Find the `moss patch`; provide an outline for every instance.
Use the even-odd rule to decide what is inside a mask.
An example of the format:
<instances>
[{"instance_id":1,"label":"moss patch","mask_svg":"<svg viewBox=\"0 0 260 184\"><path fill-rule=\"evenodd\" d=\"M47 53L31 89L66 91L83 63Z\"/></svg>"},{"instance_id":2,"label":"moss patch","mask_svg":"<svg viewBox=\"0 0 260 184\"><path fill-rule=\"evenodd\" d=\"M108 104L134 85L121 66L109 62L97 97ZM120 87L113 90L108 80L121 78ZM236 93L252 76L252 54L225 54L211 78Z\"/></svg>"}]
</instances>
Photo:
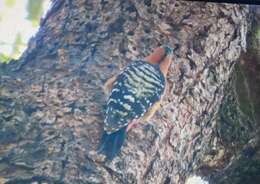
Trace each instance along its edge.
<instances>
[{"instance_id":1,"label":"moss patch","mask_svg":"<svg viewBox=\"0 0 260 184\"><path fill-rule=\"evenodd\" d=\"M254 119L254 109L252 104L253 104L250 98L249 85L246 78L244 73L242 69L241 70L241 65L236 65L235 72L235 84L234 88L238 104L238 108L242 111L243 114L251 118L252 119Z\"/></svg>"}]
</instances>

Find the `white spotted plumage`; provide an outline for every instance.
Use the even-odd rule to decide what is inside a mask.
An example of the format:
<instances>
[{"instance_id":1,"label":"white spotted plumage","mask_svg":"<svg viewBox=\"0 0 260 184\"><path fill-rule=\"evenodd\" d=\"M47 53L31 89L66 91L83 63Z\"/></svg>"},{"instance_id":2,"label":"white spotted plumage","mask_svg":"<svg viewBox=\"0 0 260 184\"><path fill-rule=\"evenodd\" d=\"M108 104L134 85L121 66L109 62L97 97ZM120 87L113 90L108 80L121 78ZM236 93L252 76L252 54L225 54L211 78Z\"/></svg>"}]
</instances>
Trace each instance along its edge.
<instances>
[{"instance_id":1,"label":"white spotted plumage","mask_svg":"<svg viewBox=\"0 0 260 184\"><path fill-rule=\"evenodd\" d=\"M128 123L134 119L137 119L144 115L147 111L155 102L159 101L164 90L165 84L165 80L163 75L158 66L152 65L148 63L141 61L137 61L125 68L123 72L118 75L113 85L107 104L107 108L105 116L105 126L104 130L108 133L112 133L127 125Z\"/></svg>"}]
</instances>

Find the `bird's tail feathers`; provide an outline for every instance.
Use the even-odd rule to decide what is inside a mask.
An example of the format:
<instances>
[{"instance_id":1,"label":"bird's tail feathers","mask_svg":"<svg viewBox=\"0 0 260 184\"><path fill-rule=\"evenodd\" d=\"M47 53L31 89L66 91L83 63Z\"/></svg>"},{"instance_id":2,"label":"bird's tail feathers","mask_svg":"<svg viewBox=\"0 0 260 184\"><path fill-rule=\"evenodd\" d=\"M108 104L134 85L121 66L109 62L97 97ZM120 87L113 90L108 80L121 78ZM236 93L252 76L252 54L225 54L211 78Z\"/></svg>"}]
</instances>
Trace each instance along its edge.
<instances>
[{"instance_id":1,"label":"bird's tail feathers","mask_svg":"<svg viewBox=\"0 0 260 184\"><path fill-rule=\"evenodd\" d=\"M118 154L123 144L126 134L126 130L127 126L118 130L118 131L111 134L109 134L104 131L97 150L98 155L99 154L104 154L106 157L106 159L111 160Z\"/></svg>"}]
</instances>

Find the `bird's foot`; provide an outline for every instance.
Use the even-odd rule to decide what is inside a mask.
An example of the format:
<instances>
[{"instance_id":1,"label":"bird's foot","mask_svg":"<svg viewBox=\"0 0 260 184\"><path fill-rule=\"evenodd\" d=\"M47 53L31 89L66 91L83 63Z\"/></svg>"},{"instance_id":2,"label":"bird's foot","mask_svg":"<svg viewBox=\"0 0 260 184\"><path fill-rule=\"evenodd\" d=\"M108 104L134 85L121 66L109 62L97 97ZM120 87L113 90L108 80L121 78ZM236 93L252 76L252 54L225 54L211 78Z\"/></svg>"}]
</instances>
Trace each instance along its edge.
<instances>
[{"instance_id":1,"label":"bird's foot","mask_svg":"<svg viewBox=\"0 0 260 184\"><path fill-rule=\"evenodd\" d=\"M137 125L138 121L137 120L133 120L133 121L129 123L127 127L126 132L130 131L130 129L131 129Z\"/></svg>"}]
</instances>

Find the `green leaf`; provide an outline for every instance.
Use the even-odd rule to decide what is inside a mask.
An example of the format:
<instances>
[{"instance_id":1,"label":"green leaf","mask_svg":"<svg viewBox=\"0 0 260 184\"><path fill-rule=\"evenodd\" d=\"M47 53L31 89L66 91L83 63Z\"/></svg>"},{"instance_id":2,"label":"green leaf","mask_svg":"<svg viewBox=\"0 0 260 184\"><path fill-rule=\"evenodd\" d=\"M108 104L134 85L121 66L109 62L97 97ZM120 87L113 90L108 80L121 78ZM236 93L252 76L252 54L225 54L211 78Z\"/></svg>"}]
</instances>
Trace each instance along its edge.
<instances>
[{"instance_id":1,"label":"green leaf","mask_svg":"<svg viewBox=\"0 0 260 184\"><path fill-rule=\"evenodd\" d=\"M28 0L27 6L27 10L28 14L27 19L31 21L32 22L32 26L38 26L39 22L40 19L43 12L43 0Z\"/></svg>"},{"instance_id":2,"label":"green leaf","mask_svg":"<svg viewBox=\"0 0 260 184\"><path fill-rule=\"evenodd\" d=\"M5 3L6 7L10 8L14 6L16 2L16 0L5 0Z\"/></svg>"},{"instance_id":3,"label":"green leaf","mask_svg":"<svg viewBox=\"0 0 260 184\"><path fill-rule=\"evenodd\" d=\"M12 58L2 53L0 53L0 63L8 63Z\"/></svg>"},{"instance_id":4,"label":"green leaf","mask_svg":"<svg viewBox=\"0 0 260 184\"><path fill-rule=\"evenodd\" d=\"M26 44L22 41L22 37L20 33L17 33L15 39L14 43L12 45L12 50L11 54L1 53L0 51L0 63L7 63L11 60L13 59L18 60L21 55L22 51L26 46ZM9 45L8 43L2 42L0 40L0 45L4 45L8 44Z\"/></svg>"},{"instance_id":5,"label":"green leaf","mask_svg":"<svg viewBox=\"0 0 260 184\"><path fill-rule=\"evenodd\" d=\"M13 42L13 47L12 52L10 56L11 58L18 59L20 57L22 48L26 46L26 45L27 44L23 43L22 38L20 33L17 33L16 36L14 44Z\"/></svg>"}]
</instances>

